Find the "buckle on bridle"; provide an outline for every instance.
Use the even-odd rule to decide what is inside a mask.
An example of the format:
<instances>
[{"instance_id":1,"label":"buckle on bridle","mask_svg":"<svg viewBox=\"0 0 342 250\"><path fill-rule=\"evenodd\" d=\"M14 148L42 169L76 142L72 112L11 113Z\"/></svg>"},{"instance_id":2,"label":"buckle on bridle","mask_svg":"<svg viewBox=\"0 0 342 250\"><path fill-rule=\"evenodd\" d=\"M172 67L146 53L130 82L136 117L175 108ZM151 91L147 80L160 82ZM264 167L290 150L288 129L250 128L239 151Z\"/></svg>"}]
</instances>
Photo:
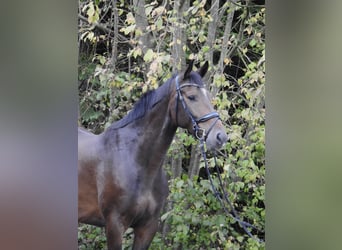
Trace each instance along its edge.
<instances>
[{"instance_id":1,"label":"buckle on bridle","mask_svg":"<svg viewBox=\"0 0 342 250\"><path fill-rule=\"evenodd\" d=\"M206 132L205 129L197 127L195 130L195 135L197 139L201 140L205 139L206 134L204 133Z\"/></svg>"}]
</instances>

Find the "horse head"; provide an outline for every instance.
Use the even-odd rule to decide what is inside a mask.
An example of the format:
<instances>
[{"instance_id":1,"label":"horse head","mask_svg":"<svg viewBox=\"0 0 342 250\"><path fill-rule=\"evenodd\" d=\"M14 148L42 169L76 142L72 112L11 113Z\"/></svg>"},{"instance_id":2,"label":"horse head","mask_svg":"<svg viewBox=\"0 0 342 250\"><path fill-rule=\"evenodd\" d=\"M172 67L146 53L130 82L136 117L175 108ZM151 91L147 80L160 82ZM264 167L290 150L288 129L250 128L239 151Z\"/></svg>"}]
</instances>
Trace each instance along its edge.
<instances>
[{"instance_id":1,"label":"horse head","mask_svg":"<svg viewBox=\"0 0 342 250\"><path fill-rule=\"evenodd\" d=\"M197 138L206 142L207 148L210 151L221 148L228 139L226 132L218 113L214 109L210 101L211 97L204 84L202 79L208 70L208 61L196 72L192 71L193 62L191 62L185 72L177 75L174 79L174 84L175 88L173 93L175 97L171 99L171 117L175 124L180 127L185 128Z\"/></svg>"}]
</instances>

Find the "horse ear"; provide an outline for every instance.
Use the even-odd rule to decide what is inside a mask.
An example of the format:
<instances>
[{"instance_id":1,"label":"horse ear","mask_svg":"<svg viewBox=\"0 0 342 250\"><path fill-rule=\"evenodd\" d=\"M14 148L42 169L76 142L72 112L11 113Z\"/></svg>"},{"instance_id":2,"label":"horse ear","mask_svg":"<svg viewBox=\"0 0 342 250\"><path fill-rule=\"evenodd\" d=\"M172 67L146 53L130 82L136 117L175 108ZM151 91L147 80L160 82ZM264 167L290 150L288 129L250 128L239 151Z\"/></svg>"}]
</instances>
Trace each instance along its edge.
<instances>
[{"instance_id":1,"label":"horse ear","mask_svg":"<svg viewBox=\"0 0 342 250\"><path fill-rule=\"evenodd\" d=\"M204 65L198 70L198 73L202 76L200 77L205 77L203 76L207 73L208 69L208 61L206 61Z\"/></svg>"},{"instance_id":2,"label":"horse ear","mask_svg":"<svg viewBox=\"0 0 342 250\"><path fill-rule=\"evenodd\" d=\"M184 75L183 79L187 79L189 76L192 70L193 65L194 61L192 59L189 63L188 67L185 72Z\"/></svg>"}]
</instances>

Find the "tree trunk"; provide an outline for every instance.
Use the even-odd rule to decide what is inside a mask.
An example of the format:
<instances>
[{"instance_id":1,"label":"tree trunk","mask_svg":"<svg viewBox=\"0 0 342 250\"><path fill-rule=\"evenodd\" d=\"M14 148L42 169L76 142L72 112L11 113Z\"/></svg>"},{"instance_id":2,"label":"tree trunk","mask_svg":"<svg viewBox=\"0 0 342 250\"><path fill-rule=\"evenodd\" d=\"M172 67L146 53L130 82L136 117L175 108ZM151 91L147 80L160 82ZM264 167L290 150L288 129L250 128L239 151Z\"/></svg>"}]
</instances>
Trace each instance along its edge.
<instances>
[{"instance_id":1,"label":"tree trunk","mask_svg":"<svg viewBox=\"0 0 342 250\"><path fill-rule=\"evenodd\" d=\"M113 32L112 47L112 51L111 62L113 70L115 71L118 54L118 15L117 4L117 0L112 0L112 14L113 28Z\"/></svg>"},{"instance_id":2,"label":"tree trunk","mask_svg":"<svg viewBox=\"0 0 342 250\"><path fill-rule=\"evenodd\" d=\"M236 0L232 0L230 6L230 8L229 13L228 13L223 37L222 46L219 63L218 64L218 68L219 74L223 74L225 66L225 64L224 62L226 58L228 55L228 51L230 35L232 29L232 25L235 9L235 5L233 4L237 1ZM215 89L213 94L216 95L218 90L219 89Z\"/></svg>"},{"instance_id":3,"label":"tree trunk","mask_svg":"<svg viewBox=\"0 0 342 250\"><path fill-rule=\"evenodd\" d=\"M135 8L135 15L134 15L136 23L136 29L137 29L141 30L141 34L139 38L138 37L139 43L144 54L146 53L148 49L153 48L153 37L150 32L147 32L148 23L145 11L145 0L133 0L133 4Z\"/></svg>"},{"instance_id":4,"label":"tree trunk","mask_svg":"<svg viewBox=\"0 0 342 250\"><path fill-rule=\"evenodd\" d=\"M189 1L187 0L175 0L174 3L174 11L176 16L176 20L173 24L173 40L172 57L174 61L173 62L173 71L176 72L186 67L185 52L183 49L183 46L186 46L186 34L183 26L187 23L183 14L189 7Z\"/></svg>"},{"instance_id":5,"label":"tree trunk","mask_svg":"<svg viewBox=\"0 0 342 250\"><path fill-rule=\"evenodd\" d=\"M191 156L190 160L189 169L188 171L190 179L193 179L194 177L199 175L199 171L200 165L199 166L201 154L199 144L194 144L193 146L192 144Z\"/></svg>"}]
</instances>

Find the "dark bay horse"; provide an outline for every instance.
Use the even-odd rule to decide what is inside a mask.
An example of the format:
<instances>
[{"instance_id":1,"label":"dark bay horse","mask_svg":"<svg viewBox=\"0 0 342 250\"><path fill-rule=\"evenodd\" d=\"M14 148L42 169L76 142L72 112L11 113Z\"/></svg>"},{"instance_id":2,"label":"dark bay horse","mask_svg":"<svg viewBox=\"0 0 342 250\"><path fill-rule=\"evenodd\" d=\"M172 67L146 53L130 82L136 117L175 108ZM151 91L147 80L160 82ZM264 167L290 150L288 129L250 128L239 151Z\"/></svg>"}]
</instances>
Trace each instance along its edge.
<instances>
[{"instance_id":1,"label":"dark bay horse","mask_svg":"<svg viewBox=\"0 0 342 250\"><path fill-rule=\"evenodd\" d=\"M207 149L212 150L220 148L227 140L227 135L217 112L215 112L210 102L209 94L205 88L202 79L208 69L207 61L197 72L192 71L192 62L184 73L174 75L157 89L147 93L137 102L132 111L122 119L114 123L101 134L95 135L81 128L78 131L78 218L79 222L105 227L108 250L121 250L123 233L131 226L134 230L134 237L133 250L148 248L157 230L161 208L168 194L168 187L165 173L162 168L163 161L175 134L177 127L185 128L195 136L206 141Z\"/></svg>"}]
</instances>

